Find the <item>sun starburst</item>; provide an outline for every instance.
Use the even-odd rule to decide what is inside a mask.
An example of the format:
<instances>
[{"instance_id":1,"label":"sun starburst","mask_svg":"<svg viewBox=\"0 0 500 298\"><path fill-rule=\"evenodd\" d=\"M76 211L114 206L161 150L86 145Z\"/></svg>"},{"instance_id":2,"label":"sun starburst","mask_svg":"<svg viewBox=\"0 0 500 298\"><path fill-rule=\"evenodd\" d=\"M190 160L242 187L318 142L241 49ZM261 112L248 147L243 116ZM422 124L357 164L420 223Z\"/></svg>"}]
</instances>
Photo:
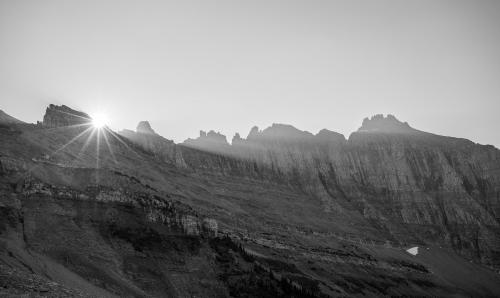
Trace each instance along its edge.
<instances>
[{"instance_id":1,"label":"sun starburst","mask_svg":"<svg viewBox=\"0 0 500 298\"><path fill-rule=\"evenodd\" d=\"M101 129L109 124L109 119L106 114L102 113L97 113L92 116L92 124L94 128Z\"/></svg>"},{"instance_id":2,"label":"sun starburst","mask_svg":"<svg viewBox=\"0 0 500 298\"><path fill-rule=\"evenodd\" d=\"M79 118L86 119L85 123L74 124L72 125L47 128L47 132L51 134L59 134L69 139L66 143L62 143L62 145L48 154L44 157L48 162L59 159L54 159L58 155L65 159L68 165L74 167L91 167L96 169L95 180L99 184L100 176L99 170L110 165L107 161L109 159L115 165L119 164L119 160L117 153L122 148L138 157L142 157L139 153L135 151L123 137L109 128L110 121L105 113L94 113L90 118L84 118L72 113L65 112L65 114ZM33 169L41 165L41 163L33 166ZM67 154L64 158L63 151ZM73 137L69 136L74 133ZM66 158L70 157L71 161Z\"/></svg>"}]
</instances>

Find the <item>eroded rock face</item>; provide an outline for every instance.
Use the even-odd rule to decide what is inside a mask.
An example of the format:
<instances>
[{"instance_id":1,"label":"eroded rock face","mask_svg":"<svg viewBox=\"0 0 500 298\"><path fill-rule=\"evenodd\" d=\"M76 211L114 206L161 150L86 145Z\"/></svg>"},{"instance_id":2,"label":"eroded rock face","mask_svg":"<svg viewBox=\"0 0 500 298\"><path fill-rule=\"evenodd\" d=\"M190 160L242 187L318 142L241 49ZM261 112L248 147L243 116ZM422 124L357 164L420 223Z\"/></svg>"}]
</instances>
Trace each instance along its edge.
<instances>
[{"instance_id":1,"label":"eroded rock face","mask_svg":"<svg viewBox=\"0 0 500 298\"><path fill-rule=\"evenodd\" d=\"M47 108L43 120L43 126L51 128L56 127L60 127L85 124L89 124L91 122L91 118L88 114L78 111L72 109L64 105L59 106L51 104Z\"/></svg>"},{"instance_id":2,"label":"eroded rock face","mask_svg":"<svg viewBox=\"0 0 500 298\"><path fill-rule=\"evenodd\" d=\"M208 154L201 156L179 146L179 159L185 167L216 171L228 175L236 175L290 184L302 192L307 193L321 201L323 211L338 217L349 216L359 222L368 221L375 222L386 231L388 240L415 243L432 243L451 247L467 256L495 266L500 266L500 248L495 235L500 234L500 191L500 172L494 169L500 168L500 151L492 146L481 146L466 140L439 136L417 130L391 116L377 115L363 121L361 128L346 140L343 135L325 129L315 135L297 129L289 125L277 124L263 130L253 127L246 140L236 134L230 146L224 136L212 131L208 133L201 132L199 138L188 142L195 148L228 156L225 158Z\"/></svg>"},{"instance_id":3,"label":"eroded rock face","mask_svg":"<svg viewBox=\"0 0 500 298\"><path fill-rule=\"evenodd\" d=\"M324 130L315 135L284 125L276 124L262 131L254 126L247 139L235 138L227 154L244 160L235 164L233 160L216 158L212 161L207 157L203 160L191 160L185 157L186 163L195 168L201 163L204 168L216 167L227 173L251 177L263 177L268 180L281 180L320 200L324 211L338 217L347 214L359 221L368 220L374 222L388 232L387 239L418 243L432 243L451 247L469 257L500 267L500 246L496 235L500 235L500 151L492 146L482 146L466 140L435 135L417 130L391 116L376 115L370 119L366 118L358 132L353 133L347 142L341 134Z\"/></svg>"},{"instance_id":4,"label":"eroded rock face","mask_svg":"<svg viewBox=\"0 0 500 298\"><path fill-rule=\"evenodd\" d=\"M0 184L0 259L8 261L9 267L0 266L0 294L10 295L43 292L59 297L73 296L84 297L158 297L173 296L231 297L245 290L245 297L274 297L278 292L281 297L325 297L317 283L292 265L264 258L256 259L241 246L228 237L218 237L218 223L216 219L199 216L190 206L148 192L139 191L135 188L110 187L99 185L75 188L48 184L28 175L21 181L19 190L14 194L6 184ZM291 273L295 279L280 279L276 274L285 272ZM20 268L24 271L14 272L11 268ZM228 280L222 276L234 276ZM6 176L0 176L3 183Z\"/></svg>"}]
</instances>

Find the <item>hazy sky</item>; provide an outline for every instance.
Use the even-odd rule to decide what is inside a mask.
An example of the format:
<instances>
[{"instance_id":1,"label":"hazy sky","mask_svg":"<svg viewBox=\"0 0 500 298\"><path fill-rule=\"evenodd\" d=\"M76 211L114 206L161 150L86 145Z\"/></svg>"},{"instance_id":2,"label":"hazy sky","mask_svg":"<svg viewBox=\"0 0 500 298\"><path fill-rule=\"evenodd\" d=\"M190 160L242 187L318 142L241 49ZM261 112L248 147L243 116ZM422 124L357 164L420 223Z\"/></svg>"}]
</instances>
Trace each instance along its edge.
<instances>
[{"instance_id":1,"label":"hazy sky","mask_svg":"<svg viewBox=\"0 0 500 298\"><path fill-rule=\"evenodd\" d=\"M236 1L84 1L0 0L0 109L22 120L32 122L42 119L45 107L50 103L63 104L92 113L100 110L107 113L113 129L134 128L139 120L149 120L157 132L178 142L198 135L198 130L219 130L230 138L238 131L245 137L253 124L263 128L273 123L287 123L315 133L324 127L348 135L359 127L363 118L378 113L391 113L416 128L441 134L468 138L479 143L500 145L500 1L422 1L351 1Z\"/></svg>"}]
</instances>

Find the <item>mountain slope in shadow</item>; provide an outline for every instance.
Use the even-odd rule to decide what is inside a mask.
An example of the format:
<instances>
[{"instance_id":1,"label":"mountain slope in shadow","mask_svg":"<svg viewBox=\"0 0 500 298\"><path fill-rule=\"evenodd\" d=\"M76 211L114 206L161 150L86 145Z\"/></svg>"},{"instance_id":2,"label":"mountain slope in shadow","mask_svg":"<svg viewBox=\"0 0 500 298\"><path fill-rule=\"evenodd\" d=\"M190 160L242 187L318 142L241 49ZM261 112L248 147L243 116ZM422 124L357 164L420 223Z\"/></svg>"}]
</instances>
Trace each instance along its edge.
<instances>
[{"instance_id":1,"label":"mountain slope in shadow","mask_svg":"<svg viewBox=\"0 0 500 298\"><path fill-rule=\"evenodd\" d=\"M495 295L498 291L498 275L488 267L498 263L497 209L495 191L499 176L492 170L499 150L464 140L431 135L360 131L346 139L333 132L308 134L286 127L286 136L280 139L276 131L267 132L259 139L259 132L222 152L175 144L141 125L137 131L116 133L106 128L98 133L88 126L72 123L62 126L19 124L0 127L0 213L0 293L8 295L30 294L59 296L182 297L302 297L406 295L446 296ZM418 244L423 252L415 257L404 252L408 247ZM455 270L481 276L469 284Z\"/></svg>"}]
</instances>

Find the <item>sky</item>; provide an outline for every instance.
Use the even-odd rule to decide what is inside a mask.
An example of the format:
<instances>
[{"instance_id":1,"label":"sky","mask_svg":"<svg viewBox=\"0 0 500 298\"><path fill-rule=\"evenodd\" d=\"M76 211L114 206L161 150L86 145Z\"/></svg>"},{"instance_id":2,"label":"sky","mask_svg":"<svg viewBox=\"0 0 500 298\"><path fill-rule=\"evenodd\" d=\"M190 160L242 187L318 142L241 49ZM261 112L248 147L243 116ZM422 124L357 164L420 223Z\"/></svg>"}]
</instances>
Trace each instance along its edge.
<instances>
[{"instance_id":1,"label":"sky","mask_svg":"<svg viewBox=\"0 0 500 298\"><path fill-rule=\"evenodd\" d=\"M346 137L361 126L363 118L376 114L390 114L418 129L444 135L467 138L482 144L500 146L500 1L423 0L413 1L352 0L346 1L276 1L270 0L232 1L142 1L0 0L0 109L15 117L28 122L41 121L47 104L64 104L91 114L106 113L112 129L134 129L139 121L147 119L159 134L179 142L198 135L199 130L215 130L227 135L229 142L236 131L245 137L253 125L264 128L274 123L285 123L315 133L324 128L343 133Z\"/></svg>"}]
</instances>

